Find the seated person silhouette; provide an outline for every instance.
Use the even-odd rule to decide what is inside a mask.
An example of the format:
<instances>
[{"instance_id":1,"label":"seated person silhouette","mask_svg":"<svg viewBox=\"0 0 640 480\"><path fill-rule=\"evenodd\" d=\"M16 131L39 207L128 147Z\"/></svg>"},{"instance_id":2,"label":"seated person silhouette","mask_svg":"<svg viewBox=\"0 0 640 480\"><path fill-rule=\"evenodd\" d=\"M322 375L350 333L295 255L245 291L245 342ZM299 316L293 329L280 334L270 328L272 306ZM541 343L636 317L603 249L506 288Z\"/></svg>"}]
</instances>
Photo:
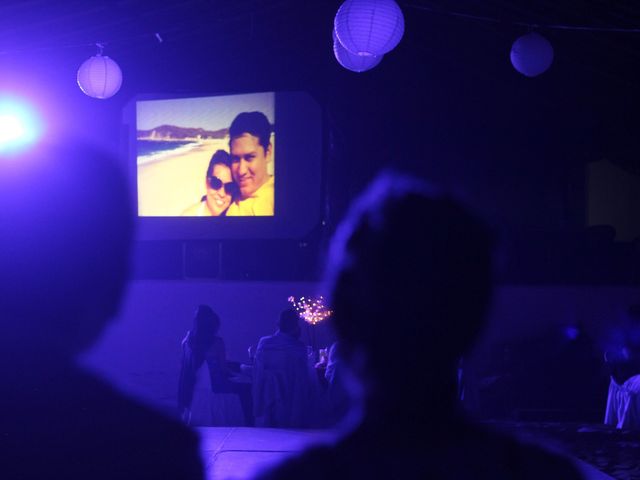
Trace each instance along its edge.
<instances>
[{"instance_id":1,"label":"seated person silhouette","mask_svg":"<svg viewBox=\"0 0 640 480\"><path fill-rule=\"evenodd\" d=\"M308 362L306 346L300 340L299 314L294 310L288 308L280 314L277 330L275 334L261 338L256 349L253 371L253 387L254 413L256 426L266 427L299 428L308 426L312 412L311 370Z\"/></svg>"},{"instance_id":2,"label":"seated person silhouette","mask_svg":"<svg viewBox=\"0 0 640 480\"><path fill-rule=\"evenodd\" d=\"M231 373L228 367L224 341L218 334L220 326L220 317L207 305L200 305L196 311L193 327L187 334L182 343L183 350L178 395L178 406L184 423L191 424L191 408L198 369L206 362L209 374L211 391L215 393L232 393L238 395L244 413L244 425L253 426L251 388L251 384L234 382L230 380Z\"/></svg>"},{"instance_id":3,"label":"seated person silhouette","mask_svg":"<svg viewBox=\"0 0 640 480\"><path fill-rule=\"evenodd\" d=\"M333 237L329 261L328 282L333 313L331 320L344 349L345 362L361 382L364 407L361 420L334 445L316 447L264 474L263 478L293 479L412 478L463 479L568 479L581 478L570 461L535 446L524 446L513 440L467 420L457 406L457 368L459 359L471 346L483 325L491 290L491 236L486 227L454 199L416 180L392 174L381 175L355 203Z\"/></svg>"},{"instance_id":4,"label":"seated person silhouette","mask_svg":"<svg viewBox=\"0 0 640 480\"><path fill-rule=\"evenodd\" d=\"M326 368L324 372L324 377L326 381L325 402L325 408L323 424L329 427L339 424L346 416L351 406L351 400L347 388L345 376L343 356L341 342L337 341L331 345L329 350Z\"/></svg>"},{"instance_id":5,"label":"seated person silhouette","mask_svg":"<svg viewBox=\"0 0 640 480\"><path fill-rule=\"evenodd\" d=\"M133 221L127 182L110 157L70 138L63 138L60 144L37 144L31 150L0 155L0 351L0 379L4 388L0 400L0 468L5 478L124 479L164 478L203 478L196 434L130 399L76 365L76 355L91 345L117 312L127 276ZM144 348L144 339L137 339L139 348Z\"/></svg>"}]
</instances>

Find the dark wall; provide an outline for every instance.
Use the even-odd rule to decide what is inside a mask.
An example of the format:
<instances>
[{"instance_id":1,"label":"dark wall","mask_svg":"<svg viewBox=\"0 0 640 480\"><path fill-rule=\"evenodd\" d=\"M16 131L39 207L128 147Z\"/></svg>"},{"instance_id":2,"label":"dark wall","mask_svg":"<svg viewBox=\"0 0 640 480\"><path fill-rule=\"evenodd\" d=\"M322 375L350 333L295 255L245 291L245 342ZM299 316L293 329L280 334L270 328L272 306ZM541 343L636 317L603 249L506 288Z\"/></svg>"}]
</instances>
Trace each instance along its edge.
<instances>
[{"instance_id":1,"label":"dark wall","mask_svg":"<svg viewBox=\"0 0 640 480\"><path fill-rule=\"evenodd\" d=\"M488 23L405 7L406 33L402 43L373 70L359 75L342 69L334 59L331 47L331 27L339 2L217 2L191 1L152 9L146 2L118 2L113 5L97 4L87 12L44 12L2 35L7 47L0 57L1 71L13 73L2 82L38 93L39 100L50 107L49 120L53 125L71 125L112 150L123 152L122 109L129 100L139 93L216 93L275 90L304 90L312 94L324 109L326 132L323 223L306 237L279 242L227 243L207 245L146 243L138 245L138 278L180 278L195 251L223 249L217 265L211 264L196 275L225 279L299 279L318 278L327 241L351 200L384 167L400 169L456 191L497 226L504 257L500 279L507 282L564 283L632 283L638 281L636 244L594 243L586 227L586 164L607 157L631 172L637 172L638 88L638 72L632 67L640 55L640 39L630 34L549 30L542 32L555 47L555 60L550 70L537 78L525 78L512 68L507 57L512 41L525 31L509 22ZM75 86L75 73L81 62L97 51L90 43L106 41L106 53L119 63L124 73L124 85L117 96L105 102L88 98ZM564 21L589 19L576 3L574 16ZM503 12L492 2L492 15ZM612 259L592 265L595 257Z\"/></svg>"}]
</instances>

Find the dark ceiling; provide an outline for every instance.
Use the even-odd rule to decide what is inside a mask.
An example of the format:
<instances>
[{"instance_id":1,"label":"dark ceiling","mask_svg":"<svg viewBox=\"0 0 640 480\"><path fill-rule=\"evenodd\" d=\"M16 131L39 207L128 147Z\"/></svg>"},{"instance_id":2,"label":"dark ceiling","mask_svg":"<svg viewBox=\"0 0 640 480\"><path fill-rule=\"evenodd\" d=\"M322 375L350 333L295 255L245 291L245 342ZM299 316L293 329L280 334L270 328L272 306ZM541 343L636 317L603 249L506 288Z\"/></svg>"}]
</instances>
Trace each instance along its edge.
<instances>
[{"instance_id":1,"label":"dark ceiling","mask_svg":"<svg viewBox=\"0 0 640 480\"><path fill-rule=\"evenodd\" d=\"M407 24L403 41L373 71L357 74L342 69L333 58L331 32L338 1L187 0L182 2L137 0L33 1L3 1L0 5L0 83L28 82L77 111L78 123L89 123L110 134L117 134L122 106L138 93L267 91L272 90L306 90L325 108L330 141L326 156L327 197L325 218L331 227L338 221L351 198L383 167L400 168L463 192L478 208L507 230L569 230L584 226L584 186L578 185L585 163L607 157L629 170L638 171L638 142L640 95L640 3L635 1L467 0L457 2L416 0L400 2ZM100 103L84 97L75 84L75 73L81 62L96 52L96 42L105 44L105 54L115 59L123 69L124 85L116 98ZM554 45L555 60L549 71L536 78L527 78L514 71L508 60L512 42L533 27Z\"/></svg>"}]
</instances>

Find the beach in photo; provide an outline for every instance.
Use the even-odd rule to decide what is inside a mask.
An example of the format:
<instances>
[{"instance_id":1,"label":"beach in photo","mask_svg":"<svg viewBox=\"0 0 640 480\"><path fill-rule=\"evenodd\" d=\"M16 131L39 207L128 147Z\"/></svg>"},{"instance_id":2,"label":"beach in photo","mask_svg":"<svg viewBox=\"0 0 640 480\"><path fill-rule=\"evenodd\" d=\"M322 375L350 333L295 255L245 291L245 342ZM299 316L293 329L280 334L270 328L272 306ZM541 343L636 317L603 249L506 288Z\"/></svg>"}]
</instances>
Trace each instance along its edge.
<instances>
[{"instance_id":1,"label":"beach in photo","mask_svg":"<svg viewBox=\"0 0 640 480\"><path fill-rule=\"evenodd\" d=\"M199 141L189 148L176 151L151 161L138 162L138 216L180 216L185 209L199 201L206 192L206 172L211 156L216 150L221 149L228 151L228 139L212 139Z\"/></svg>"},{"instance_id":2,"label":"beach in photo","mask_svg":"<svg viewBox=\"0 0 640 480\"><path fill-rule=\"evenodd\" d=\"M138 187L138 216L158 216L163 217L180 216L189 207L200 201L202 196L206 194L206 173L212 154L220 149L228 151L228 136L223 139L209 139L184 143L171 150L162 150L138 157L137 173ZM274 175L275 167L275 135L271 135L272 148L272 161L268 166L269 175Z\"/></svg>"},{"instance_id":3,"label":"beach in photo","mask_svg":"<svg viewBox=\"0 0 640 480\"><path fill-rule=\"evenodd\" d=\"M229 126L237 115L243 112L259 111L265 115L271 126L272 155L266 171L270 175L275 175L274 92L263 93L225 96L164 99L138 101L136 105L136 140L138 215L148 217L171 217L180 216L190 207L198 203L206 192L206 172L213 153L220 149L229 152Z\"/></svg>"}]
</instances>

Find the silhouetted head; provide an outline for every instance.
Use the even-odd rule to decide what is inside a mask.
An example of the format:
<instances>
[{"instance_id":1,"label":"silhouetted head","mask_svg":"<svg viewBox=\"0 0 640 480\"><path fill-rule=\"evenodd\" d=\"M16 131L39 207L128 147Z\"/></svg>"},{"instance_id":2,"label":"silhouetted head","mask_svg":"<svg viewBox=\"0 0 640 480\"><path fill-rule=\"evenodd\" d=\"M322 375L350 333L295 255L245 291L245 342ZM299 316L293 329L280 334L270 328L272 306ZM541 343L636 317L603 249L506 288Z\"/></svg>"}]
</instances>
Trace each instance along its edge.
<instances>
[{"instance_id":1,"label":"silhouetted head","mask_svg":"<svg viewBox=\"0 0 640 480\"><path fill-rule=\"evenodd\" d=\"M69 357L92 343L102 330L108 319L116 313L127 276L133 225L129 194L126 181L113 159L89 146L68 138L53 144L41 144L26 152L0 156L0 311L3 318L0 328L0 343L4 351L27 356L36 351Z\"/></svg>"},{"instance_id":2,"label":"silhouetted head","mask_svg":"<svg viewBox=\"0 0 640 480\"><path fill-rule=\"evenodd\" d=\"M332 322L349 358L356 351L364 352L366 373L378 383L386 384L419 374L423 375L438 369L450 373L459 356L468 350L483 325L490 294L491 242L487 228L455 199L421 182L405 177L388 173L380 176L354 203L333 239L328 276L333 313Z\"/></svg>"},{"instance_id":3,"label":"silhouetted head","mask_svg":"<svg viewBox=\"0 0 640 480\"><path fill-rule=\"evenodd\" d=\"M207 350L212 345L213 341L217 334L220 327L220 317L214 312L210 306L206 305L198 305L194 319L194 324L189 337L189 345L195 350L203 352Z\"/></svg>"},{"instance_id":4,"label":"silhouetted head","mask_svg":"<svg viewBox=\"0 0 640 480\"><path fill-rule=\"evenodd\" d=\"M291 309L286 309L281 312L278 323L278 328L282 333L286 333L293 336L297 338L300 336L299 315L295 310Z\"/></svg>"}]
</instances>

